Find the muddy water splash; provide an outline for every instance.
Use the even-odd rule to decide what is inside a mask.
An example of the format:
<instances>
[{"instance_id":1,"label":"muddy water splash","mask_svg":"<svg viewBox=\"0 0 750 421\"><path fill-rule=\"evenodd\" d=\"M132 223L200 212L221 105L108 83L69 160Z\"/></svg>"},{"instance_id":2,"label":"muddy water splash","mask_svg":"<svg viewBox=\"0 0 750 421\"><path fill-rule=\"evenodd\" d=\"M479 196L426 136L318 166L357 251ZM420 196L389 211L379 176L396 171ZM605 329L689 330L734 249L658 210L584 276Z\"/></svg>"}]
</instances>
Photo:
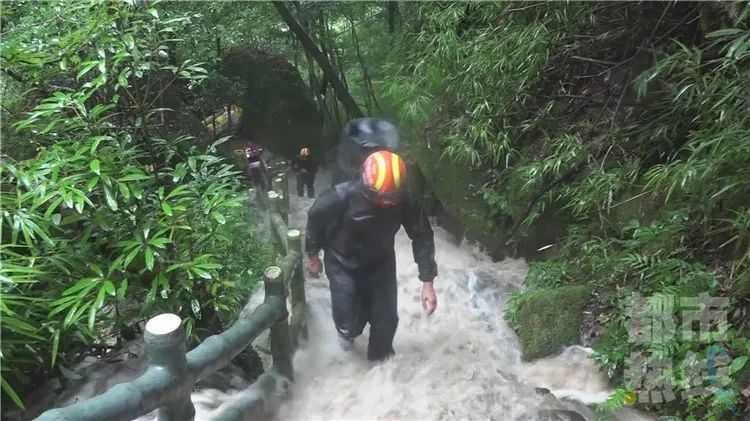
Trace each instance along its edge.
<instances>
[{"instance_id":1,"label":"muddy water splash","mask_svg":"<svg viewBox=\"0 0 750 421\"><path fill-rule=\"evenodd\" d=\"M353 351L345 352L340 347L331 317L330 295L326 275L306 281L309 339L294 357L295 377L291 399L278 410L277 420L347 420L380 419L425 420L456 419L527 420L593 420L597 417L586 405L604 401L611 392L606 379L589 358L590 350L582 347L570 347L557 356L528 363L521 363L519 344L516 335L503 319L505 303L510 293L519 289L527 272L525 261L509 259L496 264L474 248L454 245L448 241L449 235L436 227L436 257L440 274L435 283L439 307L434 315L426 318L420 304L420 287L408 237L401 231L396 240L399 292L399 327L394 341L395 357L383 363L371 364L365 359L368 331L356 340ZM197 408L196 420L210 420L213 410L233 400L237 395L208 389L193 392L193 401ZM292 197L291 226L305 229L306 211L312 203L311 199ZM623 420L653 419L632 411L618 413L615 418ZM322 191L329 181L320 176L317 187ZM252 298L260 305L262 290ZM255 343L265 343L262 336Z\"/></svg>"},{"instance_id":2,"label":"muddy water splash","mask_svg":"<svg viewBox=\"0 0 750 421\"><path fill-rule=\"evenodd\" d=\"M331 317L330 296L326 277L307 280L309 339L294 357L295 377L291 399L278 410L278 420L356 420L385 419L418 420L458 419L527 420L593 420L597 418L586 405L604 401L611 392L606 380L589 357L590 350L582 347L570 347L557 356L526 363L521 362L518 338L503 319L504 306L510 294L520 288L527 271L526 262L511 259L495 264L477 250L467 246L457 247L448 241L448 234L436 227L436 257L440 274L435 283L439 307L434 315L425 317L419 299L420 285L408 238L401 231L396 241L398 271L400 324L394 342L396 356L382 364L372 365L365 359L368 331L358 338L353 351L345 353L339 346ZM100 393L116 384L136 377L145 367L145 358L134 358L110 370L94 369L85 386L54 406L64 406ZM200 389L191 394L196 410L196 421L208 421L223 406L240 397L248 383L239 368L228 368L230 390ZM303 230L311 200L293 196L290 225ZM654 419L633 411L624 411L614 417L621 420ZM262 289L250 299L257 305L263 301ZM142 344L139 340L132 351L134 355L143 355ZM322 192L329 180L319 176L318 187ZM137 420L144 421L156 419L153 412ZM254 343L265 344L268 339L262 336ZM291 192L296 190L292 180Z\"/></svg>"},{"instance_id":3,"label":"muddy water splash","mask_svg":"<svg viewBox=\"0 0 750 421\"><path fill-rule=\"evenodd\" d=\"M293 398L279 410L278 420L341 419L496 419L500 420L573 419L596 419L595 415L583 404L603 402L611 392L605 378L588 357L589 350L581 347L571 347L558 356L529 363L521 363L518 338L503 319L504 306L509 294L520 287L527 272L525 261L510 259L494 264L485 255L470 247L457 247L448 241L449 235L436 227L436 257L440 274L435 283L439 307L434 315L426 318L420 305L418 271L412 256L410 241L402 230L396 240L399 293L399 327L394 341L395 357L381 364L371 364L365 359L368 331L357 339L353 351L345 352L340 348L331 317L330 294L325 276L307 281L309 341L294 357L296 379L292 389ZM311 200L292 198L292 221L303 230ZM649 419L633 412L625 412L618 419Z\"/></svg>"}]
</instances>

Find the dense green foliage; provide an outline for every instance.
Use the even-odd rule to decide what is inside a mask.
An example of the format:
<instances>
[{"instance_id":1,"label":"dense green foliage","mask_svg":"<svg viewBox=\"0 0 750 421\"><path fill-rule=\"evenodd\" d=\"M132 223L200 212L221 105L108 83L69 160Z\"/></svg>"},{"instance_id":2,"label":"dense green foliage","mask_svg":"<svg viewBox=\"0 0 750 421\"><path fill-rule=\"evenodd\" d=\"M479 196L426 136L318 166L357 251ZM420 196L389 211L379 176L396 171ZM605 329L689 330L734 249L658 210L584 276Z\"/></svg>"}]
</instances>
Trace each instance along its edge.
<instances>
[{"instance_id":1,"label":"dense green foliage","mask_svg":"<svg viewBox=\"0 0 750 421\"><path fill-rule=\"evenodd\" d=\"M160 107L169 88L190 90L206 78L206 71L195 62L174 57L175 33L186 31L187 18L162 18L158 8L122 3L98 1L88 3L36 2L3 5L3 132L1 256L2 389L18 406L23 406L18 393L49 371L75 376L68 368L82 357L108 349L123 339L134 339L140 323L159 311L180 313L191 336L198 338L219 329L233 318L269 260L269 253L248 225L252 221L237 171L216 154L216 147L227 139L211 142L193 138L179 125L179 113Z\"/></svg>"},{"instance_id":2,"label":"dense green foliage","mask_svg":"<svg viewBox=\"0 0 750 421\"><path fill-rule=\"evenodd\" d=\"M405 27L391 56L382 90L400 117L423 166L439 171L456 167L451 181L432 178L437 196L471 227L492 231L512 247L533 241L548 224L568 227L560 237L546 236L548 259L532 263L525 291L510 302L508 317L518 327L520 336L534 339L543 332L525 332L539 316L534 312L522 315L523 306L547 288L581 284L595 292L593 305L601 310L597 321L607 332L596 346L596 360L626 391L635 383L622 373L627 355L643 349L673 360L677 371L689 368L691 352L705 353L708 345L687 341L638 343L623 330L627 321L625 305L632 292L671 302L703 292L731 297L728 316L731 327L721 343L735 360L726 394L692 399L681 408L665 405L657 410L708 419L735 415L729 409L747 403L740 393L747 383L739 375L750 349L746 332L750 271L747 215L750 180L747 176L750 132L747 91L750 86L750 9L741 5L712 6L618 3L604 7L598 4L435 3L403 7ZM463 203L485 201L484 206L467 209ZM617 397L629 396L618 392L607 407L616 407ZM539 343L524 350L538 356ZM459 170L463 164L478 169L474 173ZM672 305L670 316L679 316L679 306ZM446 188L442 185L464 184L465 189ZM435 166L436 151L443 159Z\"/></svg>"},{"instance_id":3,"label":"dense green foliage","mask_svg":"<svg viewBox=\"0 0 750 421\"><path fill-rule=\"evenodd\" d=\"M726 336L719 341L734 361L720 381L724 392L645 408L685 419L728 419L748 410L750 337L750 173L750 8L744 3L655 3L385 2L293 2L285 6L321 55L316 58L271 4L254 2L186 2L151 5L97 1L66 8L60 3L19 2L3 8L3 163L2 176L3 388L8 394L28 376L71 361L108 337L123 335L152 309L192 309L195 327L213 329L232 312L257 275L245 269L262 267L268 256L244 224L250 217L235 192L235 173L214 154L212 143L188 137L185 128L228 104L242 103L252 120L279 113L263 99L280 81L264 82L262 67L297 71L310 90L297 113L309 114L313 99L331 142L354 111L331 85L339 79L363 113L398 119L407 150L418 163L431 194L478 239L499 253L534 257L524 289L510 300L506 317L518 331L528 357L543 356L579 339L582 305L591 316L582 322L593 334L594 359L619 388L601 410L632 404L633 374L625 368L628 356L645 350L654 358L670 358L677 374L694 368L712 345L676 337L638 342L629 328L632 293L648 297L643 309L651 316L679 317L679 299L706 293L730 298ZM261 57L264 65L243 70L245 61L228 62L243 56ZM291 71L281 79L298 88L300 79ZM562 304L570 304L564 317L554 318ZM676 392L688 388L681 373Z\"/></svg>"}]
</instances>

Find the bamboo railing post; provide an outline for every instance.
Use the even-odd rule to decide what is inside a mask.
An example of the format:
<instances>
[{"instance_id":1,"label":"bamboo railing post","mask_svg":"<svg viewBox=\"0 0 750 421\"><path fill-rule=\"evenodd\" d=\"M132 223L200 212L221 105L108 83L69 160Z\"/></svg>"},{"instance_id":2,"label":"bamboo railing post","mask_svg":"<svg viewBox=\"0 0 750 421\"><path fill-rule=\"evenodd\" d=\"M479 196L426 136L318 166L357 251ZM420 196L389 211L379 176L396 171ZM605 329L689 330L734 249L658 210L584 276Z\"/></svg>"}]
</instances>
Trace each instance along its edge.
<instances>
[{"instance_id":1,"label":"bamboo railing post","mask_svg":"<svg viewBox=\"0 0 750 421\"><path fill-rule=\"evenodd\" d=\"M290 203L289 186L288 179L286 171L283 171L277 174L277 179L281 178L280 186L283 193L284 202L283 206L289 213L290 209Z\"/></svg>"},{"instance_id":2,"label":"bamboo railing post","mask_svg":"<svg viewBox=\"0 0 750 421\"><path fill-rule=\"evenodd\" d=\"M261 204L262 215L266 227L272 228L270 204L271 200L270 197L269 192L265 192L259 189L258 193L258 197L260 198L262 205ZM271 236L271 241L273 244L273 236Z\"/></svg>"},{"instance_id":3,"label":"bamboo railing post","mask_svg":"<svg viewBox=\"0 0 750 421\"><path fill-rule=\"evenodd\" d=\"M185 354L186 343L185 332L181 325L181 320L176 314L162 314L150 319L146 325L144 338L149 367L144 374L132 381L120 384L98 396L64 408L52 409L40 415L39 420L50 421L70 420L83 421L97 421L101 420L124 421L145 415L156 409L158 421L192 421L195 417L195 409L190 398L194 382L201 380L227 364L265 330L270 328L270 341L274 371L287 379L283 381L273 374L264 374L247 391L247 395L223 411L219 419L226 420L248 419L248 413L257 410L268 410L278 392L277 382L293 381L292 354L301 336L305 334L305 299L301 236L300 230L289 229L282 216L288 216L289 208L280 211L280 195L273 191L266 192L259 186L247 190L250 197L257 192L258 204L265 212L278 265L267 268L264 274L266 297L264 303L250 312L250 302L245 306L239 318L227 331L209 337L189 353ZM289 189L282 176L282 183L276 186L281 192ZM292 316L290 322L287 294L290 299Z\"/></svg>"},{"instance_id":4,"label":"bamboo railing post","mask_svg":"<svg viewBox=\"0 0 750 421\"><path fill-rule=\"evenodd\" d=\"M291 309L292 315L290 323L290 333L294 347L297 348L299 344L300 338L307 338L306 315L306 301L304 283L305 281L303 272L301 234L299 230L292 229L288 231L288 240L290 252L296 252L300 256L294 272L291 276L289 289L291 301Z\"/></svg>"},{"instance_id":5,"label":"bamboo railing post","mask_svg":"<svg viewBox=\"0 0 750 421\"><path fill-rule=\"evenodd\" d=\"M273 190L279 194L279 198L278 203L279 213L284 221L287 223L289 222L289 210L288 197L283 193L284 189L283 185L284 181L283 177L278 177L273 180Z\"/></svg>"},{"instance_id":6,"label":"bamboo railing post","mask_svg":"<svg viewBox=\"0 0 750 421\"><path fill-rule=\"evenodd\" d=\"M167 405L158 409L157 414L157 421L192 421L195 415L195 411L190 394L192 390L193 382L187 370L186 349L186 339L184 330L182 326L180 317L174 314L166 313L151 318L146 324L144 337L146 353L151 367L160 367L169 372L172 377L176 379L175 386L180 389L177 397Z\"/></svg>"},{"instance_id":7,"label":"bamboo railing post","mask_svg":"<svg viewBox=\"0 0 750 421\"><path fill-rule=\"evenodd\" d=\"M260 190L255 187L252 187L247 190L248 194L248 202L251 208L254 205L258 206L262 206L263 204L259 194L260 194Z\"/></svg>"},{"instance_id":8,"label":"bamboo railing post","mask_svg":"<svg viewBox=\"0 0 750 421\"><path fill-rule=\"evenodd\" d=\"M273 213L280 213L279 202L280 196L276 191L272 190L267 193L267 194L269 205L269 210Z\"/></svg>"},{"instance_id":9,"label":"bamboo railing post","mask_svg":"<svg viewBox=\"0 0 750 421\"><path fill-rule=\"evenodd\" d=\"M273 360L273 367L277 372L291 380L293 379L293 373L291 357L292 352L288 322L288 313L286 307L286 291L281 268L277 266L271 266L265 270L264 275L265 292L267 296L274 296L281 299L284 307L284 315L272 325L270 330L271 352Z\"/></svg>"},{"instance_id":10,"label":"bamboo railing post","mask_svg":"<svg viewBox=\"0 0 750 421\"><path fill-rule=\"evenodd\" d=\"M282 240L279 236L277 231L274 226L272 215L275 213L279 213L279 197L277 193L273 191L269 191L267 195L268 199L268 207L267 214L269 215L268 220L268 226L270 231L275 257L279 257L284 255Z\"/></svg>"}]
</instances>

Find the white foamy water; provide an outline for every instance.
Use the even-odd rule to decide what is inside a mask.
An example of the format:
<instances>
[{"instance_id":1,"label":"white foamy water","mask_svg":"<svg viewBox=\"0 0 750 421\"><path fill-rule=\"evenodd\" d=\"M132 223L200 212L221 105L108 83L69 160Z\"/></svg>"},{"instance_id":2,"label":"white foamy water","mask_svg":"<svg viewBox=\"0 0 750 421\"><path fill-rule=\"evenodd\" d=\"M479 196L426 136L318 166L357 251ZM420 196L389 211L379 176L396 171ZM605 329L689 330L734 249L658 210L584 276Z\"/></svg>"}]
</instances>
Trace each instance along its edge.
<instances>
[{"instance_id":1,"label":"white foamy water","mask_svg":"<svg viewBox=\"0 0 750 421\"><path fill-rule=\"evenodd\" d=\"M394 341L395 357L378 365L366 361L368 329L355 342L354 351L346 352L340 348L331 316L331 300L326 277L308 279L307 285L309 339L294 357L295 380L291 398L277 411L278 420L351 420L390 419L413 420L465 419L520 420L594 420L596 415L583 404L603 402L611 392L605 377L588 357L590 351L581 347L571 347L558 356L522 364L517 336L502 318L508 294L520 288L528 270L525 261L509 259L496 264L475 248L454 245L448 241L449 234L435 227L436 255L440 276L434 281L439 304L434 315L426 317L421 307L417 265L413 261L410 241L402 230L396 239L399 293L399 327ZM290 226L304 230L307 211L313 200L292 196ZM629 410L616 417L624 420L649 419ZM320 192L328 183L328 177L318 177ZM291 192L296 191L292 180Z\"/></svg>"},{"instance_id":2,"label":"white foamy water","mask_svg":"<svg viewBox=\"0 0 750 421\"><path fill-rule=\"evenodd\" d=\"M518 338L503 319L504 306L510 293L519 289L527 273L527 265L522 259L493 262L476 248L451 244L447 233L434 226L439 277L434 281L439 305L435 314L426 318L420 304L420 287L409 240L402 229L396 240L400 324L394 341L395 357L380 364L369 363L366 359L368 328L355 342L354 350L346 353L340 348L331 315L330 294L326 277L306 280L309 338L294 357L295 381L291 387L291 398L278 409L277 420L438 420L453 419L508 420L595 420L596 416L586 405L603 402L611 392L606 379L589 357L590 350L582 347L570 347L557 356L526 363L521 362ZM231 390L226 392L212 389L196 390L192 395L198 421L208 421L225 405L240 397L247 384L238 369L231 371ZM307 210L314 200L296 197L296 187L291 179L291 227L304 230ZM619 420L654 420L630 409L614 415ZM325 171L316 183L320 192L330 183ZM251 299L258 306L263 298L262 288ZM268 338L265 333L254 343L265 346ZM110 376L108 384L99 388L99 393L117 382ZM143 421L155 420L153 413L137 419ZM136 359L138 371L145 367L143 359ZM84 398L98 394L92 392L77 395Z\"/></svg>"}]
</instances>

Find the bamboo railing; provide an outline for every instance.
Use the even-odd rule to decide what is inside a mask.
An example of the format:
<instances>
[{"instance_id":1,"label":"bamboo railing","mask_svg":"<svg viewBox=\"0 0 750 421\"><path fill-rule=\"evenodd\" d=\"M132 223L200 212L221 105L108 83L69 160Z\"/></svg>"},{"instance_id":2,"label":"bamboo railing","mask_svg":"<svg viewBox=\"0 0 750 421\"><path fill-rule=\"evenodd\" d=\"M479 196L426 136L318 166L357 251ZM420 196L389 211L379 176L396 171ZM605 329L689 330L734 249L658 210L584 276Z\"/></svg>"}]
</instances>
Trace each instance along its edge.
<instances>
[{"instance_id":1,"label":"bamboo railing","mask_svg":"<svg viewBox=\"0 0 750 421\"><path fill-rule=\"evenodd\" d=\"M144 338L149 364L144 374L130 382L117 385L100 395L64 408L52 409L42 414L37 421L109 421L130 420L157 410L157 421L192 421L196 413L190 395L194 384L228 364L266 330L270 328L270 341L273 366L235 399L217 411L213 419L217 421L236 421L267 417L280 382L293 381L292 355L302 337L306 336L304 275L302 265L301 232L288 227L289 215L288 187L285 172L279 172L271 185L279 192L269 191L257 204L265 211L276 257L276 265L265 269L263 277L265 292L264 302L254 310L247 304L234 324L222 333L208 337L198 346L186 354L186 340L180 317L174 314L159 314L146 323ZM291 303L291 316L287 310L287 297ZM250 189L249 194L251 203L255 193Z\"/></svg>"}]
</instances>

